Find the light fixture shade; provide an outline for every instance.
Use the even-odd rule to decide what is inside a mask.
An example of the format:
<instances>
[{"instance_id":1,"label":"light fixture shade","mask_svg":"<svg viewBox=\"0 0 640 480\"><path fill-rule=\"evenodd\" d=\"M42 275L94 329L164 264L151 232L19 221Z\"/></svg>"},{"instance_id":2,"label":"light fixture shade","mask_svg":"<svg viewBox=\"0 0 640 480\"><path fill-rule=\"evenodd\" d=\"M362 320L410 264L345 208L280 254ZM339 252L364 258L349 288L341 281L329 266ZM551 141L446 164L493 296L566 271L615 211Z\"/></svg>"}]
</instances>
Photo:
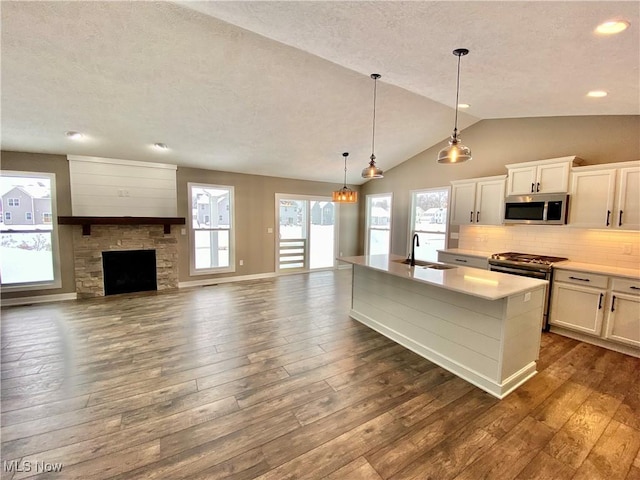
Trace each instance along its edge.
<instances>
[{"instance_id":1,"label":"light fixture shade","mask_svg":"<svg viewBox=\"0 0 640 480\"><path fill-rule=\"evenodd\" d=\"M383 178L383 170L376 166L375 162L375 158L373 155L369 165L362 170L362 178L369 178L373 179L378 178Z\"/></svg>"},{"instance_id":2,"label":"light fixture shade","mask_svg":"<svg viewBox=\"0 0 640 480\"><path fill-rule=\"evenodd\" d=\"M357 192L352 190L347 187L343 187L343 188L332 193L332 201L338 203L357 203L358 199L358 195Z\"/></svg>"},{"instance_id":3,"label":"light fixture shade","mask_svg":"<svg viewBox=\"0 0 640 480\"><path fill-rule=\"evenodd\" d=\"M437 160L438 163L446 164L461 163L472 159L471 153L470 149L462 144L457 136L450 136L449 145L441 150L438 155Z\"/></svg>"}]
</instances>

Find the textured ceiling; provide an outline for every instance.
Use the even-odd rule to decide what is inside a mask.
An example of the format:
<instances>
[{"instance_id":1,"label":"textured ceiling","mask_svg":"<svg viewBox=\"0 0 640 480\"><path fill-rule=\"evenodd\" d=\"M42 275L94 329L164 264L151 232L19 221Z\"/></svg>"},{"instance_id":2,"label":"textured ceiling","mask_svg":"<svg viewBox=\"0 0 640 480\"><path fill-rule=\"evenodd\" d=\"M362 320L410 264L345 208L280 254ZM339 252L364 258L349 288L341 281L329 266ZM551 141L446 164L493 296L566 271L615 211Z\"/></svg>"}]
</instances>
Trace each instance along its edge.
<instances>
[{"instance_id":1,"label":"textured ceiling","mask_svg":"<svg viewBox=\"0 0 640 480\"><path fill-rule=\"evenodd\" d=\"M386 170L445 139L452 132L456 59L450 52L460 46L472 50L462 61L461 101L472 105L458 122L463 129L481 119L540 116L640 114L640 2L257 2L2 2L2 148L8 150L101 156L341 183L344 151L349 151L349 183L362 183L359 174L371 154L372 72L379 73L375 153L380 167ZM604 38L592 33L597 24L612 17L629 19L631 27L620 35ZM84 141L75 143L63 135L69 129L86 133ZM605 88L610 95L602 99L585 98L586 91ZM158 154L149 147L155 142L165 142L171 149Z\"/></svg>"}]
</instances>

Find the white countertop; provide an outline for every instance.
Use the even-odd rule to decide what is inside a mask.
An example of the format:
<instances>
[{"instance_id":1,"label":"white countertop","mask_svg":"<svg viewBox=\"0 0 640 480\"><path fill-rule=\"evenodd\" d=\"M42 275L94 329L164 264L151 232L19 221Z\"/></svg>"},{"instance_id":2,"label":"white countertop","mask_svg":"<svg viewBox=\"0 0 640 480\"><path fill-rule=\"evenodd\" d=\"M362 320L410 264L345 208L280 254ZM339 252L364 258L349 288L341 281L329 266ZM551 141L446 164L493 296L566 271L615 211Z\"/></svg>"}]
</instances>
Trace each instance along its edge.
<instances>
[{"instance_id":1,"label":"white countertop","mask_svg":"<svg viewBox=\"0 0 640 480\"><path fill-rule=\"evenodd\" d=\"M392 275L486 299L495 300L507 297L547 285L547 281L475 268L458 266L444 270L431 269L417 266L413 267L396 261L403 261L404 257L396 255L372 255L364 256L338 257L338 260L352 264L386 272Z\"/></svg>"},{"instance_id":2,"label":"white countertop","mask_svg":"<svg viewBox=\"0 0 640 480\"><path fill-rule=\"evenodd\" d=\"M601 265L584 263L569 261L554 263L554 269L558 269L578 271L624 277L635 279L640 279L640 266L635 269Z\"/></svg>"},{"instance_id":3,"label":"white countertop","mask_svg":"<svg viewBox=\"0 0 640 480\"><path fill-rule=\"evenodd\" d=\"M463 249L455 248L450 249L446 249L436 250L439 252L461 255L476 257L484 259L488 259L493 254L497 252L487 252L472 250Z\"/></svg>"}]
</instances>

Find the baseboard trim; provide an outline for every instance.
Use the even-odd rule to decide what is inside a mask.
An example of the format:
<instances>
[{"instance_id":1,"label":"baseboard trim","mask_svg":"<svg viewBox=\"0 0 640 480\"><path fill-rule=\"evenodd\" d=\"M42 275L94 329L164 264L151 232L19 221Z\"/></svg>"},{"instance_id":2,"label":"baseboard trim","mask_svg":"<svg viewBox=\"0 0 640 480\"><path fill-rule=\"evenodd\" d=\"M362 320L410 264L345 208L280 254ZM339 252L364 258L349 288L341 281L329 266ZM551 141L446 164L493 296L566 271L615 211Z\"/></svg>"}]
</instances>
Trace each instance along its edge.
<instances>
[{"instance_id":1,"label":"baseboard trim","mask_svg":"<svg viewBox=\"0 0 640 480\"><path fill-rule=\"evenodd\" d=\"M67 293L65 294L58 294L23 297L5 299L1 299L0 302L1 306L15 306L63 301L73 300L77 300L77 293Z\"/></svg>"},{"instance_id":2,"label":"baseboard trim","mask_svg":"<svg viewBox=\"0 0 640 480\"><path fill-rule=\"evenodd\" d=\"M191 281L179 282L178 288L187 288L203 286L207 286L225 283L229 283L250 280L263 279L276 277L278 275L272 271L267 273L255 274L247 275L212 278Z\"/></svg>"},{"instance_id":3,"label":"baseboard trim","mask_svg":"<svg viewBox=\"0 0 640 480\"><path fill-rule=\"evenodd\" d=\"M635 357L640 358L640 350L634 347L609 341L598 337L595 337L575 331L563 328L556 325L550 325L550 332L553 333L571 338L621 353Z\"/></svg>"}]
</instances>

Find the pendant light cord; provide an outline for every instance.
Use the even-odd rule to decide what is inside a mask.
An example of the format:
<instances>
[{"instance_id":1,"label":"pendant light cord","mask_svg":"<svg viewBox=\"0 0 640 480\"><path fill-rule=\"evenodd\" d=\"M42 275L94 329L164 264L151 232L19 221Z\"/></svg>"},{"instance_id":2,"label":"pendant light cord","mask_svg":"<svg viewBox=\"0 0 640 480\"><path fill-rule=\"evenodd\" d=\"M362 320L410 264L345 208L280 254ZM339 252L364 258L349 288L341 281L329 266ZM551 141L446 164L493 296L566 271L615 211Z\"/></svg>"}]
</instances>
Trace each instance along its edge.
<instances>
[{"instance_id":1,"label":"pendant light cord","mask_svg":"<svg viewBox=\"0 0 640 480\"><path fill-rule=\"evenodd\" d=\"M343 154L344 158L344 186L345 190L347 187L346 183L347 173L347 165L346 167L347 155L349 154Z\"/></svg>"},{"instance_id":2,"label":"pendant light cord","mask_svg":"<svg viewBox=\"0 0 640 480\"><path fill-rule=\"evenodd\" d=\"M454 133L454 137L457 138L457 132L458 110L459 95L460 81L460 67L461 55L456 55L458 56L457 77L456 95L455 110Z\"/></svg>"},{"instance_id":3,"label":"pendant light cord","mask_svg":"<svg viewBox=\"0 0 640 480\"><path fill-rule=\"evenodd\" d=\"M371 160L375 160L374 150L375 152L375 127L376 111L376 107L377 85L377 77L374 77L374 85L373 108L373 114L372 137L372 153Z\"/></svg>"}]
</instances>

